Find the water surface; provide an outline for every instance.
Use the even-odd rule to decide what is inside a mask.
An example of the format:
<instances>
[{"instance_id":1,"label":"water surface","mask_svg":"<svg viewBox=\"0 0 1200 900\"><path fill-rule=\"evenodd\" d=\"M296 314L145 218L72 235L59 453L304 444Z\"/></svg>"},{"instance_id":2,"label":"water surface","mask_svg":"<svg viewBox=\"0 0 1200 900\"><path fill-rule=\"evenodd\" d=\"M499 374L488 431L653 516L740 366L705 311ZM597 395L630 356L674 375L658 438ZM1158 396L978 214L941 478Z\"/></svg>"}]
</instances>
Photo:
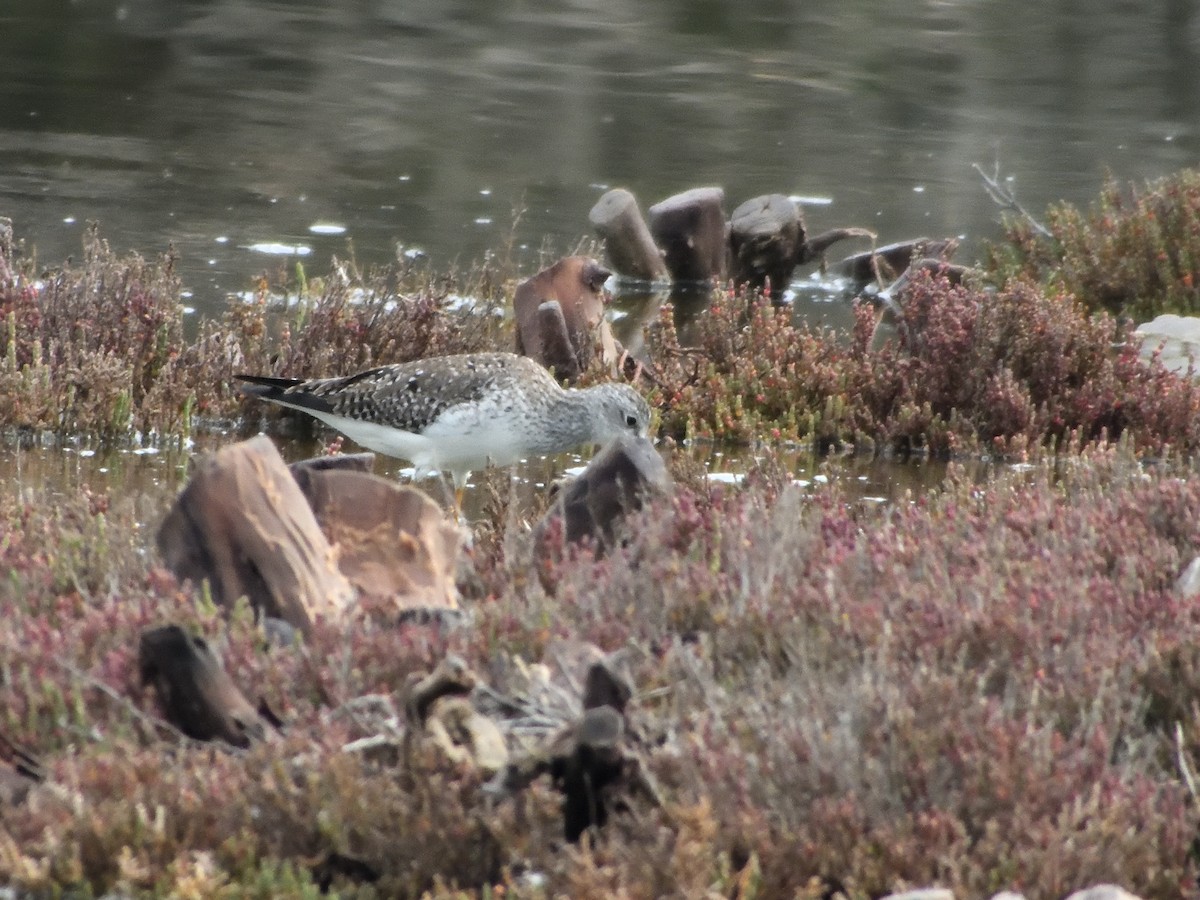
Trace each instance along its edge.
<instances>
[{"instance_id":1,"label":"water surface","mask_svg":"<svg viewBox=\"0 0 1200 900\"><path fill-rule=\"evenodd\" d=\"M756 194L776 191L828 201L806 208L813 230L850 224L874 228L883 242L923 235L963 235L968 260L980 240L995 236L997 214L970 165L998 161L1031 211L1057 199L1090 201L1108 170L1125 181L1161 176L1200 158L1200 17L1192 0L1145 3L1069 0L1040 4L1000 0L928 0L902 4L840 0L528 2L418 2L298 0L8 0L0 9L0 207L49 265L77 252L84 222L97 218L115 247L155 254L172 242L182 254L184 278L200 312L211 311L255 274L290 260L277 252L299 246L308 269L320 273L349 240L365 263L390 260L398 243L424 252L439 271L511 244L524 269L536 267L541 249L563 253L588 233L587 211L608 186L628 186L647 205L688 187L718 183L727 191L727 209Z\"/></svg>"}]
</instances>

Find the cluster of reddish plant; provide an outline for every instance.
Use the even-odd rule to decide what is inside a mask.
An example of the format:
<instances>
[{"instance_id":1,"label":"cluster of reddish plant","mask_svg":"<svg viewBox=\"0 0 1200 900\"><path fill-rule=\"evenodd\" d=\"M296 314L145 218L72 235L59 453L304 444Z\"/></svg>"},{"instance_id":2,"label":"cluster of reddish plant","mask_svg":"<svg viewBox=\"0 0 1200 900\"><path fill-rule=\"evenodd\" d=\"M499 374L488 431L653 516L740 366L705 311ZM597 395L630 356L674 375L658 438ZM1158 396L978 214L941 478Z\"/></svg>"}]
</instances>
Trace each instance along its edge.
<instances>
[{"instance_id":1,"label":"cluster of reddish plant","mask_svg":"<svg viewBox=\"0 0 1200 900\"><path fill-rule=\"evenodd\" d=\"M470 628L444 633L431 626L388 627L369 619L318 627L304 647L271 647L246 606L217 610L142 561L130 501L98 496L44 510L27 495L0 506L0 602L8 612L0 683L0 730L42 757L52 787L6 812L0 835L0 878L25 888L168 893L257 885L296 893L312 883L314 862L333 852L366 862L383 877L365 896L453 896L505 884L514 896L695 896L750 885L761 895L874 897L904 885L940 884L970 897L1010 888L1053 898L1094 882L1116 881L1143 897L1200 897L1193 847L1200 811L1184 773L1200 765L1195 723L1200 612L1173 584L1200 547L1200 478L1168 463L1153 472L1112 450L1013 472L985 485L953 473L942 492L903 506L850 504L833 486L811 495L782 478L759 476L741 491L681 489L633 517L628 541L601 560L582 549L556 565L549 594L528 574L528 541L510 534ZM580 848L563 848L558 798L546 784L499 804L487 801L477 774L421 757L373 763L342 746L367 732L345 703L371 693L397 697L406 677L453 650L502 693L516 690L513 660L537 661L564 639L624 652L639 692L632 713L665 806L619 815ZM137 682L136 635L165 621L179 622L216 646L235 682L283 716L284 736L238 753L183 741L159 724L155 698ZM540 889L521 881L521 872L538 872Z\"/></svg>"},{"instance_id":2,"label":"cluster of reddish plant","mask_svg":"<svg viewBox=\"0 0 1200 900\"><path fill-rule=\"evenodd\" d=\"M1044 446L1126 438L1140 450L1159 453L1169 446L1188 452L1200 446L1200 387L1143 358L1127 330L1104 314L1090 315L1069 295L1047 293L1028 282L1012 282L998 290L957 286L931 273L921 273L903 294L904 319L893 340L873 348L877 317L868 304L860 305L852 338L792 321L789 313L753 295L723 295L690 330L691 346L681 347L667 310L653 335L655 356L661 363L665 431L675 436L752 441L774 438L810 440L820 449L846 444L902 450L924 449L941 454L991 452L1022 457Z\"/></svg>"},{"instance_id":3,"label":"cluster of reddish plant","mask_svg":"<svg viewBox=\"0 0 1200 900\"><path fill-rule=\"evenodd\" d=\"M1090 309L1129 315L1141 323L1161 313L1200 314L1200 169L1186 169L1141 187L1125 189L1113 179L1105 185L1097 202L1085 211L1063 202L1049 209L1044 233L1024 218L1008 220L1005 241L990 248L988 265L1004 277L1026 277L1077 296Z\"/></svg>"},{"instance_id":4,"label":"cluster of reddish plant","mask_svg":"<svg viewBox=\"0 0 1200 900\"><path fill-rule=\"evenodd\" d=\"M1176 581L1200 549L1200 476L1181 457L1200 446L1200 397L1193 383L1139 358L1125 326L1086 307L1110 302L1093 281L1060 278L1040 264L992 291L921 275L903 295L904 318L892 342L874 347L875 315L862 306L852 336L807 327L753 296L722 295L692 324L685 347L667 312L649 339L664 433L679 437L1002 454L1035 460L982 484L955 467L942 487L910 502L855 504L832 485L809 492L769 460L736 490L710 485L676 462L676 491L630 516L625 541L600 557L583 547L538 557L518 513L496 491L460 584L472 607L469 626L387 625L371 617L317 625L302 644L274 645L244 602L224 610L154 566L146 509L166 510L169 496L61 495L30 485L0 489L0 734L42 759L47 782L1 812L0 884L31 893L312 896L328 858L360 860L379 882L337 885L360 896L790 896L863 900L908 886L943 885L968 898L1010 889L1051 898L1107 881L1149 898L1200 897L1197 698L1200 686L1200 610ZM0 367L0 427L123 439L133 428L178 434L193 416L230 417L243 408L229 387L234 370L312 374L507 343L497 317L448 309L449 283L387 272L370 280L337 272L295 307L241 300L187 342L171 261L117 260L93 233L82 267L37 283L0 246L0 308L7 337ZM632 727L663 804L629 807L577 846L563 846L559 797L544 783L498 803L486 796L478 772L417 751L395 759L347 751L346 744L376 733L354 700L377 694L401 709L404 681L453 651L501 695L519 693L533 662L552 663L556 645L587 643L622 655L636 690ZM189 741L163 722L156 697L139 682L137 636L168 621L205 637L251 701L264 700L286 723L280 735L242 751ZM1104 253L1133 253L1139 220L1192 229L1193 175L1185 174L1127 210L1111 198L1099 231L1123 234ZM1181 248L1156 268L1113 269L1168 296L1190 265ZM1063 236L1043 258L1056 274L1087 268ZM501 293L485 271L483 300Z\"/></svg>"}]
</instances>

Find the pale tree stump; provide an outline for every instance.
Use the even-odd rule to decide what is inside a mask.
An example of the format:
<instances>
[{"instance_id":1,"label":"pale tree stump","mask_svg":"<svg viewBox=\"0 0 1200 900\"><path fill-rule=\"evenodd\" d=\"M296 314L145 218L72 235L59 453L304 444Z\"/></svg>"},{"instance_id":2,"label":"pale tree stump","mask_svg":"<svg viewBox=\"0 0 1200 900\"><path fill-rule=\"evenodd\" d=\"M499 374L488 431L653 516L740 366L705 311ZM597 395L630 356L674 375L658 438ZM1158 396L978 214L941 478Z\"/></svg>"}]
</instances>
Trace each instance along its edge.
<instances>
[{"instance_id":1,"label":"pale tree stump","mask_svg":"<svg viewBox=\"0 0 1200 900\"><path fill-rule=\"evenodd\" d=\"M461 529L447 520L441 508L419 489L353 469L308 470L303 483L304 494L324 535L336 549L340 571L357 591L360 601L387 616L393 610L400 618L414 611L458 610L455 573L462 536Z\"/></svg>"},{"instance_id":2,"label":"pale tree stump","mask_svg":"<svg viewBox=\"0 0 1200 900\"><path fill-rule=\"evenodd\" d=\"M573 256L562 259L518 285L514 298L517 353L531 357L552 370L561 379L573 381L589 366L598 352L606 367L613 369L619 352L609 324L604 316L605 305L603 285L611 273L589 257Z\"/></svg>"},{"instance_id":3,"label":"pale tree stump","mask_svg":"<svg viewBox=\"0 0 1200 900\"><path fill-rule=\"evenodd\" d=\"M675 282L703 282L714 278L723 279L727 270L727 232L723 209L724 191L718 187L704 187L690 190L663 200L649 209L649 226L654 239L663 250L666 265Z\"/></svg>"},{"instance_id":4,"label":"pale tree stump","mask_svg":"<svg viewBox=\"0 0 1200 900\"><path fill-rule=\"evenodd\" d=\"M598 235L604 240L606 253L609 263L618 274L627 278L654 282L668 280L668 271L661 254L643 218L635 196L626 189L613 189L602 195L589 213L589 220Z\"/></svg>"},{"instance_id":5,"label":"pale tree stump","mask_svg":"<svg viewBox=\"0 0 1200 900\"><path fill-rule=\"evenodd\" d=\"M245 595L260 614L280 618L306 634L317 617L337 617L353 599L353 586L338 569L336 554L319 527L314 514L272 442L263 435L222 449L200 460L194 474L161 525L157 535L157 546L167 566L180 580L209 581L214 601L227 606Z\"/></svg>"}]
</instances>

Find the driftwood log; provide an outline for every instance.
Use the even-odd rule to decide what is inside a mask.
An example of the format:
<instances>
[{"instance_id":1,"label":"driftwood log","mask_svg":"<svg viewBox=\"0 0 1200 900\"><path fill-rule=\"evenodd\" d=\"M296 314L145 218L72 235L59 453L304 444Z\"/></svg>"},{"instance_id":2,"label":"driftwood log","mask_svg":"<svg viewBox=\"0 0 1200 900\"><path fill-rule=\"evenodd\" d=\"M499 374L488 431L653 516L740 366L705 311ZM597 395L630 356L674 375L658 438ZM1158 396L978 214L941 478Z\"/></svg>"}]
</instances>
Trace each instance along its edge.
<instances>
[{"instance_id":1,"label":"driftwood log","mask_svg":"<svg viewBox=\"0 0 1200 900\"><path fill-rule=\"evenodd\" d=\"M188 736L201 741L219 739L237 747L248 747L251 741L263 739L270 724L247 700L230 678L204 639L190 635L180 626L168 625L143 632L139 645L139 670L142 684L154 686L166 718Z\"/></svg>"},{"instance_id":2,"label":"driftwood log","mask_svg":"<svg viewBox=\"0 0 1200 900\"><path fill-rule=\"evenodd\" d=\"M651 233L663 252L666 265L674 281L695 283L724 278L727 270L728 243L725 217L723 209L724 191L718 187L701 187L670 197L650 207L648 214Z\"/></svg>"},{"instance_id":3,"label":"driftwood log","mask_svg":"<svg viewBox=\"0 0 1200 900\"><path fill-rule=\"evenodd\" d=\"M478 679L461 658L449 654L427 676L410 676L405 707L408 724L407 735L417 737L456 765L468 765L489 777L500 771L508 763L508 750L503 736L494 721L474 708L470 696Z\"/></svg>"},{"instance_id":4,"label":"driftwood log","mask_svg":"<svg viewBox=\"0 0 1200 900\"><path fill-rule=\"evenodd\" d=\"M488 792L500 797L507 797L525 788L542 775L549 775L555 787L563 795L564 837L571 842L577 841L587 829L604 827L612 809L624 807L635 796L643 797L655 806L662 806L660 793L644 762L635 736L626 717L625 707L632 695L632 687L603 660L592 663L587 673L582 715L552 736L543 746L508 763L487 786Z\"/></svg>"},{"instance_id":5,"label":"driftwood log","mask_svg":"<svg viewBox=\"0 0 1200 900\"><path fill-rule=\"evenodd\" d=\"M322 532L312 510L272 442L264 435L224 448L200 460L191 479L164 520L156 538L162 559L178 578L199 583L208 579L215 603L228 605L245 595L260 614L280 618L306 634L317 617L339 615L354 597L353 586L338 568L336 554Z\"/></svg>"},{"instance_id":6,"label":"driftwood log","mask_svg":"<svg viewBox=\"0 0 1200 900\"><path fill-rule=\"evenodd\" d=\"M619 352L604 314L605 308L603 285L611 273L590 257L575 256L562 259L518 285L514 298L517 352L531 357L554 371L559 378L572 381L590 365L598 349L605 366L613 367Z\"/></svg>"},{"instance_id":7,"label":"driftwood log","mask_svg":"<svg viewBox=\"0 0 1200 900\"><path fill-rule=\"evenodd\" d=\"M608 191L598 200L589 213L589 220L596 232L604 241L608 262L619 275L631 279L653 282L668 280L668 272L661 253L643 218L635 196L628 190L619 188Z\"/></svg>"},{"instance_id":8,"label":"driftwood log","mask_svg":"<svg viewBox=\"0 0 1200 900\"><path fill-rule=\"evenodd\" d=\"M0 819L4 811L22 803L35 785L44 781L45 773L40 761L27 750L0 733Z\"/></svg>"}]
</instances>

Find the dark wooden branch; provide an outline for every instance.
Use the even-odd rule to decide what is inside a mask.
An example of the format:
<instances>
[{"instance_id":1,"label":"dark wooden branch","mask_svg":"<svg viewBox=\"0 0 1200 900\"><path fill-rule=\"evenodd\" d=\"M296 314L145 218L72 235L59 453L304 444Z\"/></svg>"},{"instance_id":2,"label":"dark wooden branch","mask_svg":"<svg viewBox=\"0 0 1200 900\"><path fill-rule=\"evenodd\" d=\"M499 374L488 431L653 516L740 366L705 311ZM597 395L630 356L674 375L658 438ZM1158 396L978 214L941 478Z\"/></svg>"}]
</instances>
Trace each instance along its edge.
<instances>
[{"instance_id":1,"label":"dark wooden branch","mask_svg":"<svg viewBox=\"0 0 1200 900\"><path fill-rule=\"evenodd\" d=\"M203 638L190 635L179 626L168 625L142 633L139 645L139 670L142 683L152 685L155 689L166 718L188 736L201 741L220 739L236 747L247 747L251 741L264 738L269 726L231 680Z\"/></svg>"}]
</instances>

